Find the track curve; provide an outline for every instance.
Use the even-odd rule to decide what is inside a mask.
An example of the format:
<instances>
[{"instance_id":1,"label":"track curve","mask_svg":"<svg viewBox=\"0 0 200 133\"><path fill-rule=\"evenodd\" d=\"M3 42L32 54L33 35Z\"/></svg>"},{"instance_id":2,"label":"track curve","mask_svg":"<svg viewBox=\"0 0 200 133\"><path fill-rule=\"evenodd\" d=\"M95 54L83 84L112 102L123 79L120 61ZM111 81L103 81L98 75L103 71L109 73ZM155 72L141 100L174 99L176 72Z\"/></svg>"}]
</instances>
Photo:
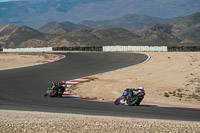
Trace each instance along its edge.
<instances>
[{"instance_id":1,"label":"track curve","mask_svg":"<svg viewBox=\"0 0 200 133\"><path fill-rule=\"evenodd\" d=\"M96 74L105 72L138 64L146 60L148 56L143 54L129 53L103 53L63 53L67 57L59 61L42 65L17 69L0 71L0 109L22 110L31 111L57 112L68 113L88 114L99 115L118 116L139 117L145 118L168 119L185 120L196 121L200 121L200 115L200 111L184 110L181 109L163 108L152 106L141 106L137 107L121 106L116 106L111 103L104 103L68 98L47 98L42 96L51 82L54 81L69 80Z\"/></svg>"}]
</instances>

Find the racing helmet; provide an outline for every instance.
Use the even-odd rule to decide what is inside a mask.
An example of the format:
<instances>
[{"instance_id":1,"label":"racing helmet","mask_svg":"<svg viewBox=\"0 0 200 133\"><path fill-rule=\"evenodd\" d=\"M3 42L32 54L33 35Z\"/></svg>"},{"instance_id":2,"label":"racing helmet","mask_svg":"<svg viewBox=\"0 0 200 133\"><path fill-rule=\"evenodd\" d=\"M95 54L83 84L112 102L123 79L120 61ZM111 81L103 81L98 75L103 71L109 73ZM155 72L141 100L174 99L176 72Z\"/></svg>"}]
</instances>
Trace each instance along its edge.
<instances>
[{"instance_id":1,"label":"racing helmet","mask_svg":"<svg viewBox=\"0 0 200 133\"><path fill-rule=\"evenodd\" d=\"M66 83L64 80L60 83Z\"/></svg>"},{"instance_id":2,"label":"racing helmet","mask_svg":"<svg viewBox=\"0 0 200 133\"><path fill-rule=\"evenodd\" d=\"M144 90L144 88L142 87L138 87L139 90Z\"/></svg>"}]
</instances>

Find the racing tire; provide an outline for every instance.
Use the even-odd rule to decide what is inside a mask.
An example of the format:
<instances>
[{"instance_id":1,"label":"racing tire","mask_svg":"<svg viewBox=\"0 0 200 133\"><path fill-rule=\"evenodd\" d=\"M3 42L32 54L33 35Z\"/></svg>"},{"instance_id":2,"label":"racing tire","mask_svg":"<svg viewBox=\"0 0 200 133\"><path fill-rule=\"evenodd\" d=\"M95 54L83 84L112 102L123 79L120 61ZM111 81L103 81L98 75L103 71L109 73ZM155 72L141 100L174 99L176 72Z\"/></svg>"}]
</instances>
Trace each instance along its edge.
<instances>
[{"instance_id":1,"label":"racing tire","mask_svg":"<svg viewBox=\"0 0 200 133\"><path fill-rule=\"evenodd\" d=\"M139 98L138 103L136 103L136 106L139 106L141 102L143 99L144 98Z\"/></svg>"},{"instance_id":2,"label":"racing tire","mask_svg":"<svg viewBox=\"0 0 200 133\"><path fill-rule=\"evenodd\" d=\"M114 103L115 105L119 105L120 104L120 100L121 98L120 97L116 99Z\"/></svg>"},{"instance_id":3,"label":"racing tire","mask_svg":"<svg viewBox=\"0 0 200 133\"><path fill-rule=\"evenodd\" d=\"M136 96L134 96L130 98L127 100L127 104L130 106L134 106L135 105L140 106L136 104L138 104L139 103L140 105L139 100L139 98L136 94Z\"/></svg>"}]
</instances>

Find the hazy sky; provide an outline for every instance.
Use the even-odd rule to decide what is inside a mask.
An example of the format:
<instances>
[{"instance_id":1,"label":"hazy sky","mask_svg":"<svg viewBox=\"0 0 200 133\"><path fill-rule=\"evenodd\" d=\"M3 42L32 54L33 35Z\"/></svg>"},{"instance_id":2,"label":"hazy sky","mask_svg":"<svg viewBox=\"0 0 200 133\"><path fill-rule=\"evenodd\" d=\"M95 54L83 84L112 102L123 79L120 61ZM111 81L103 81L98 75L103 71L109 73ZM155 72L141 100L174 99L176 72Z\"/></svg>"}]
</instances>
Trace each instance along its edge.
<instances>
[{"instance_id":1,"label":"hazy sky","mask_svg":"<svg viewBox=\"0 0 200 133\"><path fill-rule=\"evenodd\" d=\"M11 0L0 0L0 2L4 2L9 1Z\"/></svg>"}]
</instances>

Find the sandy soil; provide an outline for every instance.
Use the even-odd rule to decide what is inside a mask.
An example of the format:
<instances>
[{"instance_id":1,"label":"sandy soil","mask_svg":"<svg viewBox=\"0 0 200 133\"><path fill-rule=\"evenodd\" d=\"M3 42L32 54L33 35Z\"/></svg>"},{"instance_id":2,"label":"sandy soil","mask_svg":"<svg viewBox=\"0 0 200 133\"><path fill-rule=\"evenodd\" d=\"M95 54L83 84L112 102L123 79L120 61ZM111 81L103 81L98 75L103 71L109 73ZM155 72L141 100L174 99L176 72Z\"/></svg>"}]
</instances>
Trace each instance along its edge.
<instances>
[{"instance_id":1,"label":"sandy soil","mask_svg":"<svg viewBox=\"0 0 200 133\"><path fill-rule=\"evenodd\" d=\"M159 132L166 133L200 133L200 122L184 122L180 121L162 120L142 119L128 118L112 117L96 116L80 115L68 114L46 113L38 112L12 111L0 110L0 133L19 133L23 132L30 133L49 133L47 132L56 133L153 133L161 133Z\"/></svg>"},{"instance_id":2,"label":"sandy soil","mask_svg":"<svg viewBox=\"0 0 200 133\"><path fill-rule=\"evenodd\" d=\"M148 52L151 58L148 62L144 64L123 69L110 72L96 76L93 76L94 80L80 84L77 86L73 87L73 93L79 95L86 97L102 99L109 100L113 101L120 96L125 88L135 88L140 86L145 87L146 95L142 103L143 104L165 106L181 107L200 108L200 70L199 72L200 64L200 52Z\"/></svg>"},{"instance_id":3,"label":"sandy soil","mask_svg":"<svg viewBox=\"0 0 200 133\"><path fill-rule=\"evenodd\" d=\"M45 61L54 57L56 56L54 55L39 53L0 53L0 70L3 70L16 68L30 66L41 64L42 64L44 60Z\"/></svg>"}]
</instances>

